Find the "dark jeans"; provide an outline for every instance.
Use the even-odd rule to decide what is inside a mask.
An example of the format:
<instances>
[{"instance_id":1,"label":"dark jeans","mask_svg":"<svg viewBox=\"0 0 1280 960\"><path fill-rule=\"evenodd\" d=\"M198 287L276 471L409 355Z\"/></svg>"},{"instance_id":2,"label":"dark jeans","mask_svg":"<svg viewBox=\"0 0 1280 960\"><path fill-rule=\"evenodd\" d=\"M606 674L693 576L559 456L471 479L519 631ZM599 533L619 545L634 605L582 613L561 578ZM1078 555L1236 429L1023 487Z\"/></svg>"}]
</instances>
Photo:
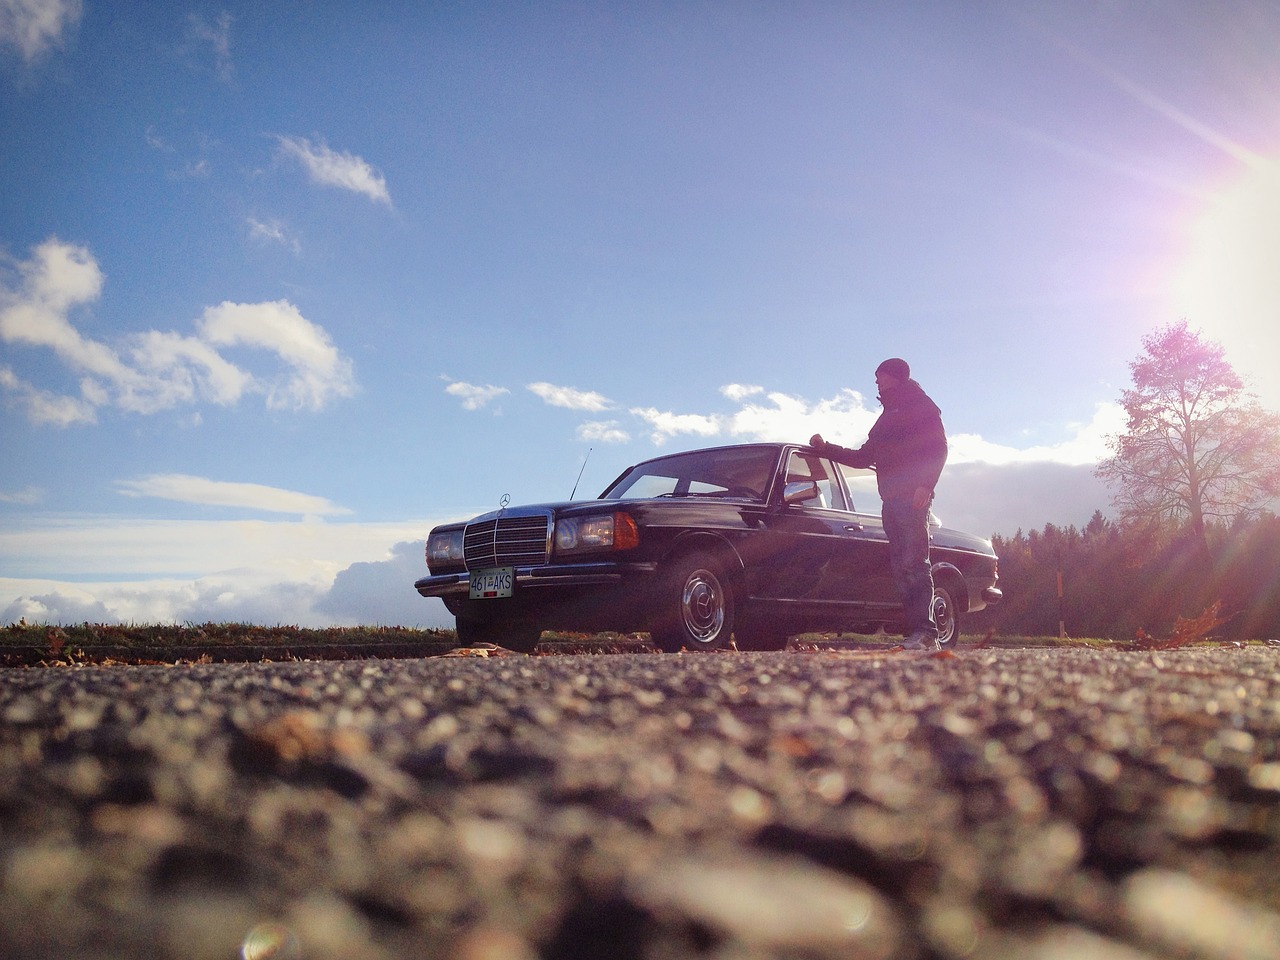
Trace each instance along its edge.
<instances>
[{"instance_id":1,"label":"dark jeans","mask_svg":"<svg viewBox=\"0 0 1280 960\"><path fill-rule=\"evenodd\" d=\"M932 610L933 591L934 587L929 556L928 508L916 509L909 500L885 500L882 505L882 520L889 543L890 565L904 609L906 634L922 631L936 637L937 629Z\"/></svg>"}]
</instances>

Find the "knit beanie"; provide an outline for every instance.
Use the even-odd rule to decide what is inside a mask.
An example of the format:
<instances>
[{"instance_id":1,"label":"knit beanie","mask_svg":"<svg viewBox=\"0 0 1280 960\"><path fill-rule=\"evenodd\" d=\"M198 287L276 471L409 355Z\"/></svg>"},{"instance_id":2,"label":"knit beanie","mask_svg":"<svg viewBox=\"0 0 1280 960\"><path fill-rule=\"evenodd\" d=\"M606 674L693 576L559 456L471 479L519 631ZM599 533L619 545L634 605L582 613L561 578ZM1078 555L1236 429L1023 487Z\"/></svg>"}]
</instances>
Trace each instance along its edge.
<instances>
[{"instance_id":1,"label":"knit beanie","mask_svg":"<svg viewBox=\"0 0 1280 960\"><path fill-rule=\"evenodd\" d=\"M882 362L876 369L876 374L884 373L896 379L904 382L910 379L910 368L908 364L905 360L898 358L891 358Z\"/></svg>"}]
</instances>

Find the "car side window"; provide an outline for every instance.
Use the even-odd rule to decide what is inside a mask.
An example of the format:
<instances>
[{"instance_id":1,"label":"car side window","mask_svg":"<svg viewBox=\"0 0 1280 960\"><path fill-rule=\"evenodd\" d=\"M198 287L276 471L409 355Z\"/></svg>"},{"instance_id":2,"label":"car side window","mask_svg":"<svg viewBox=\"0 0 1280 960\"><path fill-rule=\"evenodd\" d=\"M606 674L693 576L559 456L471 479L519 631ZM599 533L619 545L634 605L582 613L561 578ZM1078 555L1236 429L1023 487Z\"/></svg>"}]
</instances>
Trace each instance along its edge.
<instances>
[{"instance_id":1,"label":"car side window","mask_svg":"<svg viewBox=\"0 0 1280 960\"><path fill-rule=\"evenodd\" d=\"M809 453L793 451L789 459L786 478L786 483L803 482L816 482L819 493L818 499L807 502L806 506L845 510L847 506L840 485L836 480L831 462Z\"/></svg>"},{"instance_id":2,"label":"car side window","mask_svg":"<svg viewBox=\"0 0 1280 960\"><path fill-rule=\"evenodd\" d=\"M875 471L852 468L842 465L838 465L852 500L850 511L877 516L881 514L882 507L877 488Z\"/></svg>"}]
</instances>

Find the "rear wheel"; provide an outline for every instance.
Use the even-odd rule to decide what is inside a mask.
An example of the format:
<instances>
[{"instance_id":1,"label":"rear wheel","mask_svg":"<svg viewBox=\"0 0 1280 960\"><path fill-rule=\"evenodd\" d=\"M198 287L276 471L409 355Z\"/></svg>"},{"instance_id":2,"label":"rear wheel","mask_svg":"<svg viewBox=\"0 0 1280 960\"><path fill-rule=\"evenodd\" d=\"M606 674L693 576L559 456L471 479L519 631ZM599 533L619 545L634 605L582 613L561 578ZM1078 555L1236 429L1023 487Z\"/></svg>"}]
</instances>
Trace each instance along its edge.
<instances>
[{"instance_id":1,"label":"rear wheel","mask_svg":"<svg viewBox=\"0 0 1280 960\"><path fill-rule=\"evenodd\" d=\"M732 593L719 564L709 554L694 553L675 558L659 585L652 636L656 645L665 652L677 652L682 649L705 651L718 649L726 645L733 630L734 606Z\"/></svg>"},{"instance_id":2,"label":"rear wheel","mask_svg":"<svg viewBox=\"0 0 1280 960\"><path fill-rule=\"evenodd\" d=\"M932 611L938 634L938 646L942 649L953 649L958 641L960 625L960 615L953 597L947 586L935 584L932 606Z\"/></svg>"}]
</instances>

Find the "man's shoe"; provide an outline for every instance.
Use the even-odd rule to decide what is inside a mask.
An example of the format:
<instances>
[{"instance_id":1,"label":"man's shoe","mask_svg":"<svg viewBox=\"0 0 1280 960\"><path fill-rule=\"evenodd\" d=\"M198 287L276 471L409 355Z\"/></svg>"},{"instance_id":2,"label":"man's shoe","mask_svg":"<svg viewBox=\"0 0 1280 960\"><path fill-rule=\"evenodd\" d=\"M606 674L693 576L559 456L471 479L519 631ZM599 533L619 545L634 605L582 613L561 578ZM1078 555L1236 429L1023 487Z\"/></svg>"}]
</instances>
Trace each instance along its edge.
<instances>
[{"instance_id":1,"label":"man's shoe","mask_svg":"<svg viewBox=\"0 0 1280 960\"><path fill-rule=\"evenodd\" d=\"M905 650L937 652L940 648L936 635L924 630L917 630L904 640L902 645Z\"/></svg>"}]
</instances>

